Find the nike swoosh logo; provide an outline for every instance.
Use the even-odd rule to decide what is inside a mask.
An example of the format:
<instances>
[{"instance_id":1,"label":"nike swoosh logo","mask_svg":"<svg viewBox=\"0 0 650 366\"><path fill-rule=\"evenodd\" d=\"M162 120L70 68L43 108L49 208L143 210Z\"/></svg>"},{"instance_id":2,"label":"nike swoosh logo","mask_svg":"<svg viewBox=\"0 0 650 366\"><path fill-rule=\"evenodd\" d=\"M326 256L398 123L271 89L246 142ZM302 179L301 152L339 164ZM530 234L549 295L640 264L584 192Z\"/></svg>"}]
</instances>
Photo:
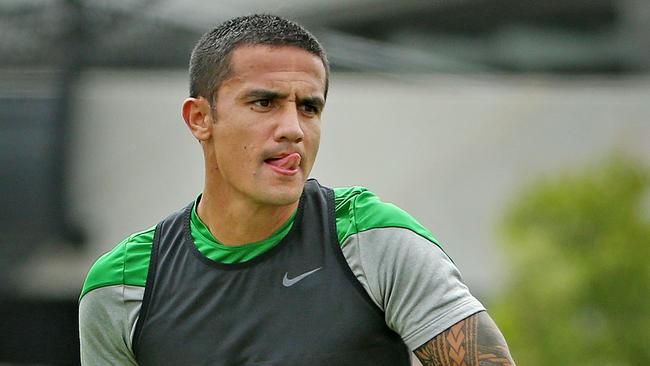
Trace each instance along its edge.
<instances>
[{"instance_id":1,"label":"nike swoosh logo","mask_svg":"<svg viewBox=\"0 0 650 366\"><path fill-rule=\"evenodd\" d=\"M322 267L318 267L318 268L312 270L293 278L288 278L288 272L285 273L284 277L282 282L285 287L289 287L292 286L306 277L316 272L321 269L322 269Z\"/></svg>"}]
</instances>

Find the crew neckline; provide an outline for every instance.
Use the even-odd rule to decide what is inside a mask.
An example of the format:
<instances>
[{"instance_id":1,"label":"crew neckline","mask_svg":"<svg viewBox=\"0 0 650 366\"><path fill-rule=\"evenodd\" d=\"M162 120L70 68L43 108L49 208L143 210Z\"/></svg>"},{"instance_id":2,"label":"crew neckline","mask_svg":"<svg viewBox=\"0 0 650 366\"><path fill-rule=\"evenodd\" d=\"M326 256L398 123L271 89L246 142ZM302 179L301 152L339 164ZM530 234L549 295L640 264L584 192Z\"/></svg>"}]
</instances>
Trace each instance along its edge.
<instances>
[{"instance_id":1,"label":"crew neckline","mask_svg":"<svg viewBox=\"0 0 650 366\"><path fill-rule=\"evenodd\" d=\"M290 231L293 225L298 209L296 209L283 225L267 238L254 242L241 245L233 246L226 245L222 243L212 234L207 226L198 215L197 208L201 198L200 194L194 202L191 212L190 225L190 230L192 238L197 249L205 256L213 261L227 264L240 263L251 260L266 252L277 245Z\"/></svg>"}]
</instances>

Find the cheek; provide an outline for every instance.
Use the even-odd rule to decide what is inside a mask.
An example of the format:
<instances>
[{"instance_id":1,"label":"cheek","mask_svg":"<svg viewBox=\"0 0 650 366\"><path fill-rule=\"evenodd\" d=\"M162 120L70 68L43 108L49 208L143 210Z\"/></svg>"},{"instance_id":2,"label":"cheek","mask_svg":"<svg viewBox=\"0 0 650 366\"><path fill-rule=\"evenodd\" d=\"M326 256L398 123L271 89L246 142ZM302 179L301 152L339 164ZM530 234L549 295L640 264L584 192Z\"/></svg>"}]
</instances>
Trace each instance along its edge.
<instances>
[{"instance_id":1,"label":"cheek","mask_svg":"<svg viewBox=\"0 0 650 366\"><path fill-rule=\"evenodd\" d=\"M230 128L228 129L223 129L216 140L216 144L221 153L235 160L249 160L248 156L254 153L255 149L255 141L251 140L251 135L247 131L240 129Z\"/></svg>"},{"instance_id":2,"label":"cheek","mask_svg":"<svg viewBox=\"0 0 650 366\"><path fill-rule=\"evenodd\" d=\"M319 123L304 130L305 138L306 142L309 144L308 149L314 151L318 151L319 146L320 142L321 131Z\"/></svg>"},{"instance_id":3,"label":"cheek","mask_svg":"<svg viewBox=\"0 0 650 366\"><path fill-rule=\"evenodd\" d=\"M248 144L244 144L239 148L240 154L241 163L255 164L258 161L256 153L256 150L253 145Z\"/></svg>"},{"instance_id":4,"label":"cheek","mask_svg":"<svg viewBox=\"0 0 650 366\"><path fill-rule=\"evenodd\" d=\"M259 167L262 162L260 157L262 154L260 144L253 141L242 141L237 146L233 146L234 160L231 164L236 168L241 170L247 174L253 174Z\"/></svg>"},{"instance_id":5,"label":"cheek","mask_svg":"<svg viewBox=\"0 0 650 366\"><path fill-rule=\"evenodd\" d=\"M241 170L253 160L251 152L252 152L251 144L240 140L232 136L222 135L219 140L215 144L215 153L217 162L220 169L226 171L226 170L232 173Z\"/></svg>"}]
</instances>

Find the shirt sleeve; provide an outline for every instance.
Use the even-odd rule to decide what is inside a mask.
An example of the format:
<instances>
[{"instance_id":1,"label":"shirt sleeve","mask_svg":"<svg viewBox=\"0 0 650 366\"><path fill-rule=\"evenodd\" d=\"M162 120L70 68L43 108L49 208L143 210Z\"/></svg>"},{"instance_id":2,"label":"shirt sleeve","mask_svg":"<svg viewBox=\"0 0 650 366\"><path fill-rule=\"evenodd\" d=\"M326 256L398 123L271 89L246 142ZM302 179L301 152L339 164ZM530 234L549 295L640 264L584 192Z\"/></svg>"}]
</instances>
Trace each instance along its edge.
<instances>
[{"instance_id":1,"label":"shirt sleeve","mask_svg":"<svg viewBox=\"0 0 650 366\"><path fill-rule=\"evenodd\" d=\"M130 292L140 292L139 288L131 288L131 286L117 285L99 288L91 291L84 295L80 301L79 310L79 324L81 365L114 365L137 366L131 347L131 333L139 312L141 301L129 301Z\"/></svg>"},{"instance_id":2,"label":"shirt sleeve","mask_svg":"<svg viewBox=\"0 0 650 366\"><path fill-rule=\"evenodd\" d=\"M349 237L341 247L351 269L370 297L384 312L387 325L401 336L406 345L413 351L417 348L459 321L486 308L472 295L464 284L458 270L446 254L436 245L426 238L406 228L392 227L383 227L359 232Z\"/></svg>"}]
</instances>

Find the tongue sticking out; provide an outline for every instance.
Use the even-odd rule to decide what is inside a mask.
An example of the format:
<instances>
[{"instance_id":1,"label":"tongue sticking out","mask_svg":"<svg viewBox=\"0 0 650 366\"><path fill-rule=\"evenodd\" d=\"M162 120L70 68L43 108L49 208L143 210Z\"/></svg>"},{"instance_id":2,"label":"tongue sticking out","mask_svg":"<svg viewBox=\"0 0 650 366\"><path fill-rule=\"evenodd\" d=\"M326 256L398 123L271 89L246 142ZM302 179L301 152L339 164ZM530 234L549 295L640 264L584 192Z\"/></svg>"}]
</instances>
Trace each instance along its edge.
<instances>
[{"instance_id":1,"label":"tongue sticking out","mask_svg":"<svg viewBox=\"0 0 650 366\"><path fill-rule=\"evenodd\" d=\"M297 153L292 153L281 158L273 159L268 159L265 161L269 164L281 169L288 170L293 170L297 169L299 165L301 160L301 156Z\"/></svg>"}]
</instances>

